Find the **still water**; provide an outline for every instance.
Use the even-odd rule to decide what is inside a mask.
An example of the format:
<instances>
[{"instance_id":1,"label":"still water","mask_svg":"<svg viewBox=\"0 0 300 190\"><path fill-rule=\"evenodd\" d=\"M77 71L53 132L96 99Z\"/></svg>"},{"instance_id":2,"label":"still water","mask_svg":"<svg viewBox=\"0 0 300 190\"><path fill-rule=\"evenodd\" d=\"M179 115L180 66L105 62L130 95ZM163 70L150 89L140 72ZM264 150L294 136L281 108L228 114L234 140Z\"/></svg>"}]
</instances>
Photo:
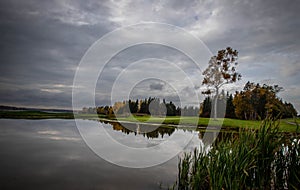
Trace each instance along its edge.
<instances>
[{"instance_id":1,"label":"still water","mask_svg":"<svg viewBox=\"0 0 300 190\"><path fill-rule=\"evenodd\" d=\"M177 171L178 155L167 161L159 165L151 167L138 169L121 167L108 162L95 154L85 143L79 133L74 120L24 120L0 119L0 189L97 189L158 189L161 187L166 188L173 185L177 176ZM139 148L140 147L154 146L170 138L175 134L179 135L182 134L196 136L190 144L185 148L188 152L201 144L197 131L160 127L147 132L147 126L141 126L131 129L125 128L116 123L108 124L101 123L94 121L82 121L88 129L92 122L95 122L104 127L108 134L120 143L127 146Z\"/></svg>"}]
</instances>

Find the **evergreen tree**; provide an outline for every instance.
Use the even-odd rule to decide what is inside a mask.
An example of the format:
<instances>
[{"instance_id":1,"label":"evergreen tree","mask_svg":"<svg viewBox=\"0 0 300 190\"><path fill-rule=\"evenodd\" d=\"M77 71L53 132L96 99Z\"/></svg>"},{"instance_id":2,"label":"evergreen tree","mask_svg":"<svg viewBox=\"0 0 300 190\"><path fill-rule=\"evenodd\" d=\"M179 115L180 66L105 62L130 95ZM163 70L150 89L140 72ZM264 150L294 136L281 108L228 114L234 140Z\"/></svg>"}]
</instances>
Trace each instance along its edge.
<instances>
[{"instance_id":1,"label":"evergreen tree","mask_svg":"<svg viewBox=\"0 0 300 190\"><path fill-rule=\"evenodd\" d=\"M208 95L204 100L201 106L200 105L201 109L200 107L201 111L200 112L200 117L205 117L209 118L211 113L212 101L210 97Z\"/></svg>"},{"instance_id":2,"label":"evergreen tree","mask_svg":"<svg viewBox=\"0 0 300 190\"><path fill-rule=\"evenodd\" d=\"M230 96L228 92L227 94L227 98L226 109L226 113L225 117L228 118L236 118L235 113L235 108L233 104L233 96L231 93Z\"/></svg>"},{"instance_id":3,"label":"evergreen tree","mask_svg":"<svg viewBox=\"0 0 300 190\"><path fill-rule=\"evenodd\" d=\"M172 103L174 102L170 101L171 102L166 104L167 112L167 116L175 116L176 114L176 106Z\"/></svg>"}]
</instances>

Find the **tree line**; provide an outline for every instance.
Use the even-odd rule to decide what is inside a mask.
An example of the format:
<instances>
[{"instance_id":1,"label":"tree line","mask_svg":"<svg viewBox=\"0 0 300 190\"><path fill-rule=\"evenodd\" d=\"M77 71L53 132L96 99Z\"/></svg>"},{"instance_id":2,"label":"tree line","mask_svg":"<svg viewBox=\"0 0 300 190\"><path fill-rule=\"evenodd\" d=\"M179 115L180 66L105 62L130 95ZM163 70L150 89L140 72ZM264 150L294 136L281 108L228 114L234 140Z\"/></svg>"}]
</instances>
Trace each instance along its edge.
<instances>
[{"instance_id":1,"label":"tree line","mask_svg":"<svg viewBox=\"0 0 300 190\"><path fill-rule=\"evenodd\" d=\"M124 116L129 116L130 114L141 115L164 116L199 116L199 108L192 106L186 106L182 108L176 105L171 101L167 102L164 98L162 101L158 98L150 97L149 98L132 100L130 99L125 101L119 102L115 102L113 106L101 106L94 108L90 107L88 108L84 107L82 110L82 113L98 114L100 115L107 116L112 119L115 115Z\"/></svg>"},{"instance_id":2,"label":"tree line","mask_svg":"<svg viewBox=\"0 0 300 190\"><path fill-rule=\"evenodd\" d=\"M218 111L216 116L220 118L235 118L247 120L256 120L263 119L269 116L274 117L289 118L297 116L297 112L292 104L284 101L278 97L278 93L284 89L276 85L257 84L248 81L242 91L236 91L234 95L227 93L223 90L219 93L216 102L218 109L227 108L222 112ZM139 115L166 116L188 116L211 117L214 112L214 105L215 97L208 94L200 105L200 108L192 106L186 106L182 108L175 105L172 101L168 102L164 99L162 101L158 98L151 97L143 99L129 100L121 102L117 102L112 106L102 106L94 108L83 108L82 113L96 113L111 118L115 117L116 114L120 116L129 116L130 114Z\"/></svg>"},{"instance_id":3,"label":"tree line","mask_svg":"<svg viewBox=\"0 0 300 190\"><path fill-rule=\"evenodd\" d=\"M158 98L150 97L148 98L142 99L140 100L138 99L134 101L129 99L128 101L118 102L114 104L113 108L116 113L116 114L125 115L134 114L139 115L143 115L164 116L178 116L182 115L191 116L197 116L199 113L199 108L192 106L185 106L184 108L180 108L180 107L175 105L172 101L166 102L165 98L162 101Z\"/></svg>"},{"instance_id":4,"label":"tree line","mask_svg":"<svg viewBox=\"0 0 300 190\"><path fill-rule=\"evenodd\" d=\"M216 117L235 118L249 120L254 120L263 119L269 116L274 118L278 117L285 118L290 118L294 116L297 116L297 112L292 104L284 101L278 97L278 93L284 89L276 85L272 85L274 86L264 84L262 85L253 83L248 81L245 85L242 91L237 91L234 96L228 93L225 96L225 92L223 91L218 95L217 102L219 108L221 108L222 104L226 103L226 108L225 115L219 115ZM212 107L214 100L208 95L201 104L200 109L200 117L210 117L210 115L213 111L214 107Z\"/></svg>"},{"instance_id":5,"label":"tree line","mask_svg":"<svg viewBox=\"0 0 300 190\"><path fill-rule=\"evenodd\" d=\"M223 90L219 93L216 102L218 109L226 108L223 112L218 111L216 116L220 118L234 118L246 120L256 120L263 119L269 116L274 118L278 117L285 118L289 118L297 116L297 112L292 104L284 101L278 97L278 93L284 89L276 85L257 84L248 81L242 91L236 91L234 95L227 93ZM116 102L113 106L102 106L94 108L83 108L82 113L95 113L112 118L116 115L123 116L129 116L130 114L139 115L166 116L188 116L211 117L214 112L214 105L215 97L208 94L200 105L200 108L192 106L186 106L182 108L175 105L172 101L168 102L164 99L162 101L158 98L151 97L143 99L129 100L120 102ZM219 113L225 113L222 115Z\"/></svg>"}]
</instances>

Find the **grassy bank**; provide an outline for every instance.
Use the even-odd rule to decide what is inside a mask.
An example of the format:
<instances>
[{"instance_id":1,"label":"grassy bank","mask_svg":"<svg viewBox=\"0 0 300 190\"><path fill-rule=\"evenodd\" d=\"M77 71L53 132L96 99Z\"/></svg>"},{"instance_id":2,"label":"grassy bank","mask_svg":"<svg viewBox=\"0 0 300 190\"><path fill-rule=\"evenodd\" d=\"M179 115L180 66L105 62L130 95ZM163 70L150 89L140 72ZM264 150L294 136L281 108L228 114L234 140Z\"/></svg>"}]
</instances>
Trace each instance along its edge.
<instances>
[{"instance_id":1,"label":"grassy bank","mask_svg":"<svg viewBox=\"0 0 300 190\"><path fill-rule=\"evenodd\" d=\"M131 122L137 121L149 123L156 123L171 124L176 125L180 124L185 125L190 125L195 126L206 127L210 121L211 126L215 122L209 118L203 118L187 116L168 116L165 118L161 117L139 116L132 116L130 117L118 118L119 120L126 121L133 121ZM234 119L224 118L223 120L223 124L222 126L226 128L246 128L257 129L261 126L261 121L244 120ZM279 123L279 131L293 132L297 130L296 129L295 120L291 118L292 119L281 119ZM300 123L300 119L297 119L297 122Z\"/></svg>"},{"instance_id":2,"label":"grassy bank","mask_svg":"<svg viewBox=\"0 0 300 190\"><path fill-rule=\"evenodd\" d=\"M73 113L67 112L56 113L52 112L33 111L0 111L0 118L17 119L73 119L74 117Z\"/></svg>"},{"instance_id":3,"label":"grassy bank","mask_svg":"<svg viewBox=\"0 0 300 190\"><path fill-rule=\"evenodd\" d=\"M234 136L229 139L225 139L212 145L209 152L203 151L205 148L184 155L178 165L179 172L177 182L172 189L210 189L214 190L225 189L231 189L235 190L242 189L298 189L300 186L300 137L295 133L287 138L284 134L278 132L279 128L278 123L266 119L260 126L258 130L242 129L238 136Z\"/></svg>"}]
</instances>

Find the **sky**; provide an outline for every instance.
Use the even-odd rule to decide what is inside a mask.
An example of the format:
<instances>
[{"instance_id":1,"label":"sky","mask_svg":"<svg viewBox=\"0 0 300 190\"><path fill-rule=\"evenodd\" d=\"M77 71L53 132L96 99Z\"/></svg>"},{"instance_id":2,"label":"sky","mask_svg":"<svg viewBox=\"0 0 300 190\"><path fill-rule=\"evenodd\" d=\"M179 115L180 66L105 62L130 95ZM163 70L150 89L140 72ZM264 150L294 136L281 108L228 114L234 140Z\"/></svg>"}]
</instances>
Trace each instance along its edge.
<instances>
[{"instance_id":1,"label":"sky","mask_svg":"<svg viewBox=\"0 0 300 190\"><path fill-rule=\"evenodd\" d=\"M47 1L27 0L1 0L0 5L0 54L0 105L6 105L47 108L72 108L72 93L74 76L81 60L88 50L96 41L110 32L120 28L139 23L155 22L169 24L182 28L202 41L212 54L229 46L239 51L239 56L237 69L242 75L242 80L236 83L225 87L226 91L234 92L241 89L247 81L258 83L275 84L281 85L285 89L278 94L284 101L291 102L300 113L300 12L300 2L296 0L248 0L243 1L233 0L218 1L206 0L193 1L177 0L156 1L152 0L137 1L97 0L51 0ZM96 105L111 104L113 85L116 80L121 80L123 90L113 94L121 94L125 90L133 99L151 96L156 96L177 102L186 100L203 90L201 70L194 68L193 62L182 53L173 48L155 44L141 44L124 50L114 56L106 66L98 79L95 91L95 99ZM138 77L151 70L163 78L138 81ZM178 65L195 85L193 89L185 79L176 76ZM131 81L137 81L134 87L126 86ZM169 83L162 79L173 78L175 82ZM191 101L186 105L199 105L199 102ZM117 38L113 43L119 43ZM89 96L83 92L82 96ZM116 100L122 98L115 96Z\"/></svg>"}]
</instances>

